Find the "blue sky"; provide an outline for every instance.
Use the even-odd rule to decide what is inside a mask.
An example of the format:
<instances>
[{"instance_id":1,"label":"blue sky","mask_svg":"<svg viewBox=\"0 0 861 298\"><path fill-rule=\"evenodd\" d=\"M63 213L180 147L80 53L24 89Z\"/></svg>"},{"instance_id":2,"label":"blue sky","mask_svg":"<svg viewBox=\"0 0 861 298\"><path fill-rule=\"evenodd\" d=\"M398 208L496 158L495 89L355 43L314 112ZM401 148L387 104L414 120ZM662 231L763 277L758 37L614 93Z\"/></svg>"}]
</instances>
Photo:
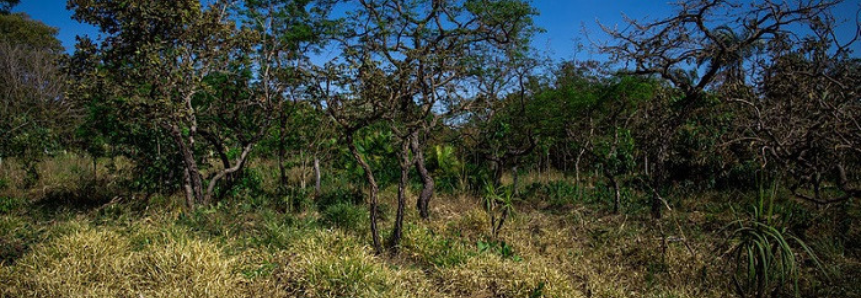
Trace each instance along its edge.
<instances>
[{"instance_id":1,"label":"blue sky","mask_svg":"<svg viewBox=\"0 0 861 298\"><path fill-rule=\"evenodd\" d=\"M673 9L670 1L624 0L532 0L533 4L541 13L536 21L539 26L545 29L546 33L539 35L534 41L533 45L539 51L548 53L555 59L602 59L603 57L589 50L589 41L583 34L584 28L589 34L589 38L600 40L605 38L595 20L599 20L606 25L623 25L623 15L636 19L653 19L670 15ZM59 38L68 51L74 50L75 35L87 35L97 38L98 32L91 26L79 23L71 19L71 11L66 10L66 0L23 0L13 11L24 12L34 18L59 29ZM858 18L856 14L861 4L856 1L848 0L838 6L834 13L839 19L854 20ZM837 32L843 36L851 36L856 27L843 25ZM583 49L577 50L577 43L584 45Z\"/></svg>"}]
</instances>

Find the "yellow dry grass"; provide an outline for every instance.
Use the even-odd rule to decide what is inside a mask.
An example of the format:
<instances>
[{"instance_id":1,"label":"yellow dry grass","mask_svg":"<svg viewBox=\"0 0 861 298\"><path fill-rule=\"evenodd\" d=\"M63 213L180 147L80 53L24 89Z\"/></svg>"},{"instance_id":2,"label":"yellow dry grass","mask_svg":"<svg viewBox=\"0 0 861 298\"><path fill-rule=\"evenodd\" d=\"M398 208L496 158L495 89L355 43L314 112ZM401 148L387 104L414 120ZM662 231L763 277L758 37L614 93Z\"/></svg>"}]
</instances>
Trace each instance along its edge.
<instances>
[{"instance_id":1,"label":"yellow dry grass","mask_svg":"<svg viewBox=\"0 0 861 298\"><path fill-rule=\"evenodd\" d=\"M154 206L140 213L106 221L93 214L78 214L65 221L40 222L21 214L2 215L0 226L3 237L18 237L22 229L35 228L45 230L23 256L11 263L0 264L0 297L427 297L681 297L727 297L728 278L720 269L723 261L716 257L714 235L691 236L693 228L708 220L701 214L668 212L664 220L657 223L645 216L608 215L585 206L574 206L564 212L550 213L523 205L509 220L496 240L491 237L488 217L475 196L437 194L431 203L431 219L422 221L410 207L399 255L374 256L368 234L317 225L302 226L261 218L261 210L242 211L226 208L197 211L240 227L235 229L217 229L217 233L200 231L207 222L183 222L192 216L172 206ZM516 257L505 256L495 251L478 251L477 242L504 241ZM287 245L253 244L265 228ZM384 189L379 200L393 212L397 191L391 187ZM385 237L390 230L393 213L379 223ZM523 182L565 178L545 176L526 175ZM662 235L686 239L664 243ZM411 208L416 194L408 193Z\"/></svg>"},{"instance_id":2,"label":"yellow dry grass","mask_svg":"<svg viewBox=\"0 0 861 298\"><path fill-rule=\"evenodd\" d=\"M234 272L235 259L225 256L213 244L197 240L169 241L162 245L150 245L134 251L129 238L114 231L86 227L80 230L58 238L38 247L17 262L14 267L4 268L0 275L6 286L2 292L3 296L18 297L240 297L241 277Z\"/></svg>"}]
</instances>

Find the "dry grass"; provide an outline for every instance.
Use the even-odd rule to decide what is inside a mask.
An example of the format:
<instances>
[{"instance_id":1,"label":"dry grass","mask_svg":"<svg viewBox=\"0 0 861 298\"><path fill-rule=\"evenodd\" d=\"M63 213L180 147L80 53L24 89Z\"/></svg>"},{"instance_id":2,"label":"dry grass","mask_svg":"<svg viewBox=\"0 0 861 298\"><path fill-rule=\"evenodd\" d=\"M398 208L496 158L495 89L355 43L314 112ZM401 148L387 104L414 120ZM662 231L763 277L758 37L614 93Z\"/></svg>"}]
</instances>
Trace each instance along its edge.
<instances>
[{"instance_id":1,"label":"dry grass","mask_svg":"<svg viewBox=\"0 0 861 298\"><path fill-rule=\"evenodd\" d=\"M236 263L233 258L226 257L211 243L188 239L171 240L164 244L148 245L138 250L134 249L128 237L117 232L89 227L85 227L80 230L58 238L36 248L10 268L3 268L2 278L7 286L1 295L12 297L240 297L241 277L232 270Z\"/></svg>"},{"instance_id":2,"label":"dry grass","mask_svg":"<svg viewBox=\"0 0 861 298\"><path fill-rule=\"evenodd\" d=\"M430 220L421 220L413 209L409 208L400 255L375 256L369 246L369 236L360 231L330 227L320 222L320 214L313 211L299 214L281 213L259 206L248 208L242 200L186 213L173 204L152 204L144 210L132 211L122 207L77 211L52 219L29 215L26 208L0 216L0 245L21 245L20 257L0 265L0 297L477 297L730 297L724 263L718 256L718 228L733 217L717 205L726 198L701 198L686 205L689 212L668 212L664 220L656 222L641 214L613 215L589 205L567 206L562 212L549 212L523 204L502 230L499 239L491 239L488 218L475 196L439 194L432 200ZM382 190L380 200L390 211L379 224L385 237L390 230L397 189L390 187ZM838 262L844 272L861 272L857 258L836 246L830 262ZM510 250L507 255L495 250L479 251L478 242L505 242ZM553 173L523 176L524 183L569 179ZM54 171L72 178L42 177L51 183L67 183L81 178L54 168L45 173ZM850 282L858 278L844 277L843 293L856 293ZM804 287L828 286L809 276L803 280ZM410 207L416 194L409 192ZM853 226L849 233L857 236L858 230Z\"/></svg>"}]
</instances>

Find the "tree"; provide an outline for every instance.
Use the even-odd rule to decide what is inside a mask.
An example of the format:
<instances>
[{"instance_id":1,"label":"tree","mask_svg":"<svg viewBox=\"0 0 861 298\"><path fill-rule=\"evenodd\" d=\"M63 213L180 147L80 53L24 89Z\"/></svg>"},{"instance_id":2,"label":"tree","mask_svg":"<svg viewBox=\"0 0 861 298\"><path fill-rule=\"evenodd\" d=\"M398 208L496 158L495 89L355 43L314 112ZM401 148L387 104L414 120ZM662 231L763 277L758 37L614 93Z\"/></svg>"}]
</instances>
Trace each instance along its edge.
<instances>
[{"instance_id":1,"label":"tree","mask_svg":"<svg viewBox=\"0 0 861 298\"><path fill-rule=\"evenodd\" d=\"M180 157L187 207L192 208L198 204L209 204L218 191L222 180L242 171L254 147L263 136L285 103L284 96L296 83L288 77L292 70L284 61L302 60L298 52L301 43L316 41L316 31L291 37L295 15L282 13L311 5L307 2L277 1L250 1L242 4L231 1L217 1L205 7L199 2L191 0L179 2L72 0L68 6L75 11L74 19L96 25L105 36L94 52L98 61L95 71L98 84L111 88L103 99L122 123L136 123L147 129L168 135L175 151ZM213 164L203 154L207 150L215 152L221 164ZM247 10L241 16L232 13L241 7Z\"/></svg>"},{"instance_id":2,"label":"tree","mask_svg":"<svg viewBox=\"0 0 861 298\"><path fill-rule=\"evenodd\" d=\"M358 69L355 79L350 84L356 93L352 100L352 112L347 112L342 103L326 105L333 116L341 124L349 146L353 146L352 135L358 130L377 120L389 120L399 142L402 176L395 227L390 243L396 247L401 235L408 169L415 164L424 186L416 205L422 217L428 218L428 203L433 193L434 181L426 167L423 153L425 140L443 116L461 108L459 95L463 93L460 82L467 76L464 57L472 54L473 49L482 46L513 43L529 30L534 12L525 2L510 0L480 0L423 2L392 0L359 0L360 9L350 16L349 30L354 34L340 40L347 68ZM360 154L351 150L365 170L371 189L371 204L375 206L376 181ZM372 207L372 233L376 233L375 212ZM379 252L381 248L375 235L375 246Z\"/></svg>"},{"instance_id":3,"label":"tree","mask_svg":"<svg viewBox=\"0 0 861 298\"><path fill-rule=\"evenodd\" d=\"M728 138L726 144L744 144L753 154L764 169L786 173L790 183L789 188L796 197L817 204L830 204L839 203L861 196L861 186L857 185L858 157L861 152L861 128L857 120L861 115L861 102L858 101L861 81L861 62L851 56L859 34L847 41L836 40L834 19L824 12L808 24L806 35L783 35L769 41L767 53L753 62L764 71L756 73L754 92L728 95L729 100L737 105L741 112L736 129Z\"/></svg>"},{"instance_id":4,"label":"tree","mask_svg":"<svg viewBox=\"0 0 861 298\"><path fill-rule=\"evenodd\" d=\"M516 183L516 160L531 153L537 147L538 141L537 132L543 128L539 124L544 117L534 108L535 73L543 61L536 59L523 47L514 47L500 51L493 49L485 49L474 58L472 69L473 74L472 78L477 91L467 115L471 127L463 129L464 135L474 143L472 147L480 158L479 162L490 166L487 178L494 187L500 187L502 174L508 165L512 165Z\"/></svg>"},{"instance_id":5,"label":"tree","mask_svg":"<svg viewBox=\"0 0 861 298\"><path fill-rule=\"evenodd\" d=\"M64 50L56 36L58 31L23 14L0 14L0 159L9 156L23 157L28 171L27 183L36 181L34 162L46 151L54 147L67 126L62 123L71 120L74 110L64 96L65 78L63 71Z\"/></svg>"},{"instance_id":6,"label":"tree","mask_svg":"<svg viewBox=\"0 0 861 298\"><path fill-rule=\"evenodd\" d=\"M834 6L835 1L791 3L767 0L754 2L743 7L731 1L721 0L699 0L681 3L675 16L649 22L630 20L628 30L621 30L604 27L604 31L613 38L613 42L601 46L602 51L611 55L612 59L633 65L632 74L656 76L666 80L681 93L674 104L672 114L656 128L664 133L657 137L665 142L651 153L650 161L654 164L650 183L655 190L665 187L668 182L667 161L673 158L671 149L680 127L703 102L708 90L722 70L738 65L735 61L742 57L742 53L762 40L775 38L781 35L786 27L815 20L822 12ZM727 26L747 33L739 40L727 41L725 32ZM658 219L661 214L661 199L659 191L655 191L652 202L652 213ZM727 15L735 16L735 22L728 24L714 24L713 17Z\"/></svg>"},{"instance_id":7,"label":"tree","mask_svg":"<svg viewBox=\"0 0 861 298\"><path fill-rule=\"evenodd\" d=\"M374 249L377 254L382 254L383 250L377 225L378 208L377 197L379 190L379 185L372 169L356 145L355 137L358 131L373 124L384 116L388 110L383 99L391 99L389 93L384 91L388 86L380 72L366 56L358 58L348 56L349 60L347 65L329 64L318 70L318 85L317 96L321 102L325 104L327 112L337 125L341 139L347 146L351 155L361 168L369 188L369 206L370 228Z\"/></svg>"}]
</instances>

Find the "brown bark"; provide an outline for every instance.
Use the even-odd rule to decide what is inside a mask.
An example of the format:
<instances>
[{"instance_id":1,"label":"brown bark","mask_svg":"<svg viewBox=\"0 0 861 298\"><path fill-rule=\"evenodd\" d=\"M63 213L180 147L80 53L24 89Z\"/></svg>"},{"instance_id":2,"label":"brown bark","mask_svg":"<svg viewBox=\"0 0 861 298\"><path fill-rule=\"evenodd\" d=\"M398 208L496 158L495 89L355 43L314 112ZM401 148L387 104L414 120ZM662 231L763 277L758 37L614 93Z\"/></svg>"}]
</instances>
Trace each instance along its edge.
<instances>
[{"instance_id":1,"label":"brown bark","mask_svg":"<svg viewBox=\"0 0 861 298\"><path fill-rule=\"evenodd\" d=\"M218 181L226 176L230 175L239 171L244 167L245 162L247 159L253 146L252 144L247 144L244 148L240 156L235 165L229 168L224 169L220 171L211 179L204 195L203 203L208 204L212 202L212 197L215 187L218 183Z\"/></svg>"},{"instance_id":2,"label":"brown bark","mask_svg":"<svg viewBox=\"0 0 861 298\"><path fill-rule=\"evenodd\" d=\"M409 181L409 171L411 164L409 155L410 153L410 144L409 140L404 140L401 151L401 160L400 164L401 172L401 178L398 187L397 206L396 217L392 234L389 240L389 244L393 251L397 252L400 241L402 237L403 229L404 212L406 201L406 191Z\"/></svg>"},{"instance_id":3,"label":"brown bark","mask_svg":"<svg viewBox=\"0 0 861 298\"><path fill-rule=\"evenodd\" d=\"M614 191L613 212L614 213L616 214L620 213L621 198L620 193L620 189L618 183L618 182L613 175L607 174L607 177Z\"/></svg>"},{"instance_id":4,"label":"brown bark","mask_svg":"<svg viewBox=\"0 0 861 298\"><path fill-rule=\"evenodd\" d=\"M201 203L206 204L203 193L203 185L199 170L190 147L185 142L179 128L175 125L168 126L172 136L179 149L185 168L186 183L185 187L187 200L187 205L190 209L194 208L196 203Z\"/></svg>"},{"instance_id":5,"label":"brown bark","mask_svg":"<svg viewBox=\"0 0 861 298\"><path fill-rule=\"evenodd\" d=\"M365 177L370 188L369 193L370 228L372 236L373 244L376 254L382 254L383 251L377 227L377 196L379 189L373 173L369 165L361 155L354 144L353 136L353 132L346 133L346 140L350 151L365 173Z\"/></svg>"},{"instance_id":6,"label":"brown bark","mask_svg":"<svg viewBox=\"0 0 861 298\"><path fill-rule=\"evenodd\" d=\"M417 201L417 208L420 214L421 218L426 219L429 217L429 202L433 195L434 187L434 181L425 166L425 162L422 151L419 145L417 135L410 139L410 146L414 156L414 162L415 164L423 184L423 188Z\"/></svg>"}]
</instances>

